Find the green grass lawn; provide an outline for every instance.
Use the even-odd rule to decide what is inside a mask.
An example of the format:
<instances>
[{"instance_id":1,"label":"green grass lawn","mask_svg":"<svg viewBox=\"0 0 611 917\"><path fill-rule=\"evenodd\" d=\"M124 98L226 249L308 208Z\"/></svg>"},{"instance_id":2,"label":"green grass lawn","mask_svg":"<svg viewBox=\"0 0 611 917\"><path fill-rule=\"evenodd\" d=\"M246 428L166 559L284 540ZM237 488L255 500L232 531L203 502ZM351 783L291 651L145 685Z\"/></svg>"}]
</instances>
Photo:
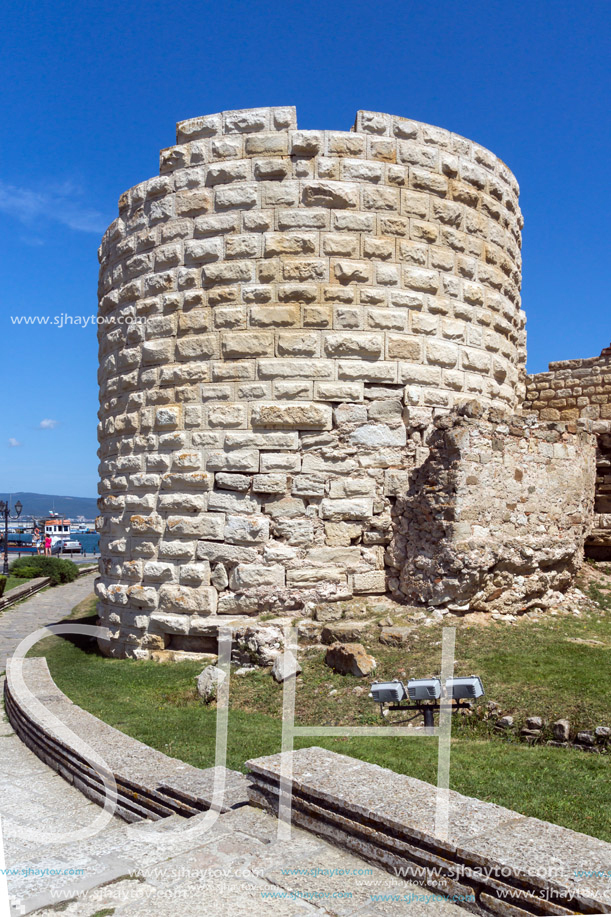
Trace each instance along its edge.
<instances>
[{"instance_id":1,"label":"green grass lawn","mask_svg":"<svg viewBox=\"0 0 611 917\"><path fill-rule=\"evenodd\" d=\"M504 713L513 713L518 723L528 715L568 719L581 728L609 723L611 614L601 607L580 614L519 621L515 626L494 622L485 626L457 621L456 650L457 674L481 673L489 697L501 705ZM203 768L214 764L215 708L202 705L195 692L195 678L202 668L201 662L161 663L103 658L92 641L77 637L72 640L51 637L33 651L46 656L55 681L72 700L115 727L168 754ZM611 841L611 820L602 800L608 797L611 756L538 745L530 748L513 737L495 734L491 723L475 716L455 718L451 765L452 789ZM244 771L247 758L278 752L281 744L281 689L264 669L254 674L232 678L231 687L227 766ZM324 648L303 658L303 672L297 682L296 714L298 724L380 724L377 709L366 696L368 681L337 675L323 664ZM319 745L431 782L436 782L437 739L405 738L320 739L299 740L296 746ZM420 628L406 648L384 647L372 636L364 641L378 661L377 677L408 677L438 671L441 633L439 627ZM74 610L73 617L94 624L95 601L89 598ZM605 599L611 581L596 587Z\"/></svg>"},{"instance_id":2,"label":"green grass lawn","mask_svg":"<svg viewBox=\"0 0 611 917\"><path fill-rule=\"evenodd\" d=\"M27 582L30 580L8 574L4 595L10 590Z\"/></svg>"}]
</instances>

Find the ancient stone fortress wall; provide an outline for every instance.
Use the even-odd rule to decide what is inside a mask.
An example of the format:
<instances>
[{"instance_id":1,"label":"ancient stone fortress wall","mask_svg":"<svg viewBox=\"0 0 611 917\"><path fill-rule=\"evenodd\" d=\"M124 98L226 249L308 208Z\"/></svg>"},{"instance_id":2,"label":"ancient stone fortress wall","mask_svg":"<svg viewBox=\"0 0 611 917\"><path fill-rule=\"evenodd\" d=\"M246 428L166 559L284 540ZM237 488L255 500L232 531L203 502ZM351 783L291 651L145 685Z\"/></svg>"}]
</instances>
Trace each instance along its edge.
<instances>
[{"instance_id":1,"label":"ancient stone fortress wall","mask_svg":"<svg viewBox=\"0 0 611 917\"><path fill-rule=\"evenodd\" d=\"M593 420L595 432L604 433L611 432L611 345L603 350L599 357L554 362L550 363L548 372L526 376L526 392L524 410L537 413L541 419L555 421L560 420L571 421L580 418L587 418Z\"/></svg>"},{"instance_id":2,"label":"ancient stone fortress wall","mask_svg":"<svg viewBox=\"0 0 611 917\"><path fill-rule=\"evenodd\" d=\"M486 149L448 131L385 114L359 112L352 131L299 131L292 107L225 112L179 123L177 145L161 152L161 174L125 192L100 248L100 315L113 321L100 329L101 578L98 585L102 621L112 628L112 653L141 655L171 645L195 648L211 616L303 607L308 599L375 593L399 589L399 577L385 563L385 548L394 540L392 504L407 489L410 471L426 458L425 433L433 414L474 398L487 406L513 410L523 399L525 352L524 316L519 303L521 218L516 180L506 166Z\"/></svg>"},{"instance_id":3,"label":"ancient stone fortress wall","mask_svg":"<svg viewBox=\"0 0 611 917\"><path fill-rule=\"evenodd\" d=\"M597 468L595 502L595 516L592 530L586 542L586 553L591 557L607 560L611 559L611 345L597 357L549 363L549 372L527 376L525 410L536 412L541 419L573 421L578 418L589 418L592 422L592 429L597 435Z\"/></svg>"},{"instance_id":4,"label":"ancient stone fortress wall","mask_svg":"<svg viewBox=\"0 0 611 917\"><path fill-rule=\"evenodd\" d=\"M407 601L445 607L456 612L485 611L508 614L549 606L560 601L582 562L585 536L592 527L595 474L595 441L589 421L579 421L571 425L541 421L534 415L509 415L471 403L434 421L434 432L428 437L429 457L412 475L409 490L397 499L394 509L398 534L390 550L400 580L399 591Z\"/></svg>"}]
</instances>

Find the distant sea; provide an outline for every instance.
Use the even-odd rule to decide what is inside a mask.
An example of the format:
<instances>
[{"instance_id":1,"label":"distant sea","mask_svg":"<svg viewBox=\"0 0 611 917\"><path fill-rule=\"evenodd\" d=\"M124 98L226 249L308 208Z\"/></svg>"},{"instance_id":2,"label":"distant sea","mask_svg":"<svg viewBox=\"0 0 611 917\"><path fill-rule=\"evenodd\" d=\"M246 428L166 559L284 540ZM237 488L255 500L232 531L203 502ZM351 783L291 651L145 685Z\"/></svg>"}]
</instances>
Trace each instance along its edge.
<instances>
[{"instance_id":1,"label":"distant sea","mask_svg":"<svg viewBox=\"0 0 611 917\"><path fill-rule=\"evenodd\" d=\"M70 540L77 541L81 544L84 553L90 554L99 553L99 541L100 537L98 533L93 532L91 533L71 533ZM9 535L9 553L18 553L18 549L10 545L10 541L19 542L24 545L24 553L33 553L32 544L32 537L29 533L19 535Z\"/></svg>"},{"instance_id":2,"label":"distant sea","mask_svg":"<svg viewBox=\"0 0 611 917\"><path fill-rule=\"evenodd\" d=\"M81 543L84 552L89 553L99 553L99 541L100 537L98 533L71 533L71 540L77 541Z\"/></svg>"}]
</instances>

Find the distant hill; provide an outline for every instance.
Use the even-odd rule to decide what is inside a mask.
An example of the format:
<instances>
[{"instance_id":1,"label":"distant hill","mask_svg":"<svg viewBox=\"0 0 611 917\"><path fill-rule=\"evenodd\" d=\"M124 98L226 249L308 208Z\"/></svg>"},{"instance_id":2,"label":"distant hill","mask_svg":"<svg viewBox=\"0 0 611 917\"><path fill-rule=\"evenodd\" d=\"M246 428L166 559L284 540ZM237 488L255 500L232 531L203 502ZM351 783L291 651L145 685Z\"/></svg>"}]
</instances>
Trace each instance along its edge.
<instances>
[{"instance_id":1,"label":"distant hill","mask_svg":"<svg viewBox=\"0 0 611 917\"><path fill-rule=\"evenodd\" d=\"M72 520L81 515L87 519L94 519L98 512L96 498L65 496L23 492L16 492L11 494L0 493L0 499L5 501L10 500L10 507L12 512L15 503L19 500L23 506L22 515L40 517L47 516L50 510L63 515Z\"/></svg>"}]
</instances>

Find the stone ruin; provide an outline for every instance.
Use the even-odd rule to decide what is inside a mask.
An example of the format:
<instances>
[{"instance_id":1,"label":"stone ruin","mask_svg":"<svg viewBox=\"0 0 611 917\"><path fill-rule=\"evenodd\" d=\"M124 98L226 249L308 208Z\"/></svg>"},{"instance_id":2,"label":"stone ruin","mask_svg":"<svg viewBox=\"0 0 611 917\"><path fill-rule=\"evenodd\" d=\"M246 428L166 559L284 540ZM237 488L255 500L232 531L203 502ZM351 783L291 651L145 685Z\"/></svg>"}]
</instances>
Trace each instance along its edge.
<instances>
[{"instance_id":1,"label":"stone ruin","mask_svg":"<svg viewBox=\"0 0 611 917\"><path fill-rule=\"evenodd\" d=\"M551 365L549 373L526 376L525 313L520 309L521 226L517 181L503 162L485 148L446 130L391 115L360 111L350 132L298 130L295 108L262 108L209 115L177 124L177 144L161 152L159 175L125 192L100 248L100 576L97 586L101 622L112 632L103 649L111 655L158 658L168 651L215 651L219 624L271 612L306 618L317 603L371 595L448 610L517 611L550 606L571 583L588 539L611 548L611 381L609 349L598 359Z\"/></svg>"}]
</instances>

